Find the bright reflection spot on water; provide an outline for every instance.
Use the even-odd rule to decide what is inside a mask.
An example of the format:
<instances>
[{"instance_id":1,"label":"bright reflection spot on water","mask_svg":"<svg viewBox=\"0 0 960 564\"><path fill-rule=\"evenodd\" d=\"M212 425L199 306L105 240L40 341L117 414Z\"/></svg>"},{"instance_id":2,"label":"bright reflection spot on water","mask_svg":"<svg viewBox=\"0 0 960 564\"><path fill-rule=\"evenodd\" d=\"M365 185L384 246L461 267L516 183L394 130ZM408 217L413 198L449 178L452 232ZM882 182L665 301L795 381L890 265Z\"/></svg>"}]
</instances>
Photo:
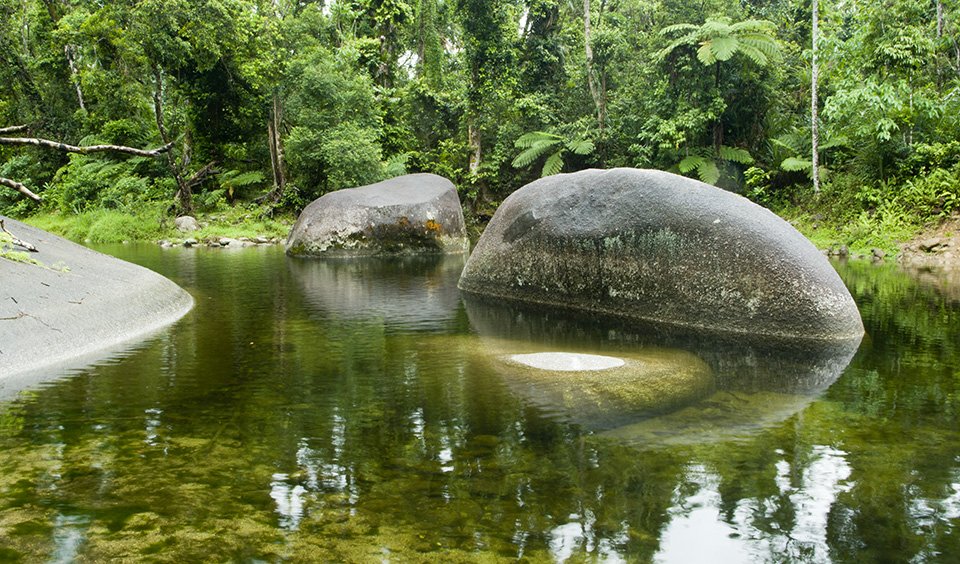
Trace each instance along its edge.
<instances>
[{"instance_id":1,"label":"bright reflection spot on water","mask_svg":"<svg viewBox=\"0 0 960 564\"><path fill-rule=\"evenodd\" d=\"M89 524L89 520L83 517L75 516L69 516L58 514L54 521L54 553L49 562L53 564L70 563L76 561L79 550L85 539L85 531Z\"/></svg>"},{"instance_id":2,"label":"bright reflection spot on water","mask_svg":"<svg viewBox=\"0 0 960 564\"><path fill-rule=\"evenodd\" d=\"M662 534L660 549L655 558L656 562L749 562L766 558L822 562L830 560L827 532L828 515L839 494L850 491L854 484L847 481L852 471L845 458L846 453L828 446L814 445L810 455L812 460L803 471L798 488L791 484L791 464L783 458L776 463L777 474L775 479L780 495L772 498L739 500L730 523L721 517L720 477L701 465L692 465L686 470L686 485L695 487L693 493L687 493L691 488L681 485L676 488L672 507L669 511L671 520ZM789 504L792 511L784 512L793 515L792 524L778 522L777 514L782 514L782 504ZM755 523L758 518L769 524Z\"/></svg>"},{"instance_id":3,"label":"bright reflection spot on water","mask_svg":"<svg viewBox=\"0 0 960 564\"><path fill-rule=\"evenodd\" d=\"M804 470L802 488L790 495L790 500L796 508L796 524L791 535L802 550L802 554L790 554L794 556L803 556L818 561L825 561L829 559L829 548L827 542L827 525L829 512L839 493L849 492L853 484L846 481L851 473L851 469L845 458L846 454L842 451L821 445L815 445L812 450L811 456L817 459Z\"/></svg>"},{"instance_id":4,"label":"bright reflection spot on water","mask_svg":"<svg viewBox=\"0 0 960 564\"><path fill-rule=\"evenodd\" d=\"M699 465L688 467L686 479L698 488L692 495L684 495L679 486L675 491L673 505L669 511L671 520L662 535L660 549L654 559L658 562L750 562L751 552L744 542L734 538L738 534L734 528L720 520L720 506L721 498L718 490L720 478Z\"/></svg>"},{"instance_id":5,"label":"bright reflection spot on water","mask_svg":"<svg viewBox=\"0 0 960 564\"><path fill-rule=\"evenodd\" d=\"M960 518L960 483L955 482L949 484L950 493L942 499L933 499L921 497L918 488L908 488L908 493L912 498L909 507L909 514L914 524L915 534L919 537L929 539L927 547L914 557L913 561L922 561L936 557L940 554L934 542L938 528L953 532L956 520ZM954 480L960 481L960 469L953 469Z\"/></svg>"},{"instance_id":6,"label":"bright reflection spot on water","mask_svg":"<svg viewBox=\"0 0 960 564\"><path fill-rule=\"evenodd\" d=\"M304 497L307 492L301 485L292 486L287 482L289 475L281 473L275 473L272 477L270 497L276 502L276 510L280 515L280 526L287 529L297 529L302 518L304 510Z\"/></svg>"},{"instance_id":7,"label":"bright reflection spot on water","mask_svg":"<svg viewBox=\"0 0 960 564\"><path fill-rule=\"evenodd\" d=\"M144 442L150 446L156 446L158 437L158 430L161 424L160 416L164 413L160 408L150 408L145 410L146 419L145 424L145 433L146 437Z\"/></svg>"},{"instance_id":8,"label":"bright reflection spot on water","mask_svg":"<svg viewBox=\"0 0 960 564\"><path fill-rule=\"evenodd\" d=\"M573 556L578 549L592 555L600 561L614 563L626 562L625 558L616 551L615 544L625 544L628 540L627 532L625 527L611 538L602 538L598 544L592 528L596 520L591 511L585 511L583 516L572 514L567 517L570 521L551 530L549 547L554 560L558 562L565 562Z\"/></svg>"}]
</instances>

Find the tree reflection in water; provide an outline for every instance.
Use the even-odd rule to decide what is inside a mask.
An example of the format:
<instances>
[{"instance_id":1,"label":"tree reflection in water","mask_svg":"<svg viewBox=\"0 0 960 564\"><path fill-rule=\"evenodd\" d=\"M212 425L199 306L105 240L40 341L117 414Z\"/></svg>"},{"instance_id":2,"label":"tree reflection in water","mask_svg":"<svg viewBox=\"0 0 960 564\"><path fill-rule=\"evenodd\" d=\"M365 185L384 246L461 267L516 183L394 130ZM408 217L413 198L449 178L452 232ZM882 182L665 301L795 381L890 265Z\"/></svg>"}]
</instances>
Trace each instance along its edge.
<instances>
[{"instance_id":1,"label":"tree reflection in water","mask_svg":"<svg viewBox=\"0 0 960 564\"><path fill-rule=\"evenodd\" d=\"M960 555L956 525L960 516L960 437L957 416L960 328L956 301L947 293L896 270L852 264L840 268L863 310L868 335L857 352L819 354L737 343L711 350L700 337L690 340L559 316L507 315L460 304L403 316L375 308L363 293L385 291L364 283L324 292L353 291L363 310L328 305L278 251L223 253L126 248L127 256L181 281L197 297L198 309L176 327L121 358L80 370L0 405L0 558L34 560L442 561L687 561L705 553L711 561L956 560ZM664 414L638 413L594 427L572 414L519 394L497 361L504 347L636 355L656 346L698 355L711 369L717 388L708 396ZM413 304L457 274L428 268L398 273ZM359 280L348 271L336 280Z\"/></svg>"}]
</instances>

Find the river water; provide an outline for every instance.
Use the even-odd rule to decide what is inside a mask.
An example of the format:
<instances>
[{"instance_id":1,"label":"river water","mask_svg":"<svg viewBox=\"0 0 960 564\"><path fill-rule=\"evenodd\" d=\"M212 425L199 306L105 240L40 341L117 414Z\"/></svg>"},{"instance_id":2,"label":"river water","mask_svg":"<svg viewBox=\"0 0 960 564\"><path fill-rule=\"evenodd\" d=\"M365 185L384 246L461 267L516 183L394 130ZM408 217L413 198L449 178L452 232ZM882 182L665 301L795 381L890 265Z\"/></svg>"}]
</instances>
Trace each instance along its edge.
<instances>
[{"instance_id":1,"label":"river water","mask_svg":"<svg viewBox=\"0 0 960 564\"><path fill-rule=\"evenodd\" d=\"M0 561L323 562L736 562L959 561L960 537L960 282L935 272L903 273L894 267L854 263L836 265L860 306L867 332L862 342L835 346L724 340L462 299L455 287L463 259L335 262L288 260L279 248L224 250L120 246L102 249L165 274L194 294L197 307L175 326L94 366L51 374L51 380L0 402ZM652 398L627 386L610 395L594 380L546 380L505 360L512 354L555 350L622 357L636 370L659 373ZM671 380L675 374L696 375L696 384Z\"/></svg>"}]
</instances>

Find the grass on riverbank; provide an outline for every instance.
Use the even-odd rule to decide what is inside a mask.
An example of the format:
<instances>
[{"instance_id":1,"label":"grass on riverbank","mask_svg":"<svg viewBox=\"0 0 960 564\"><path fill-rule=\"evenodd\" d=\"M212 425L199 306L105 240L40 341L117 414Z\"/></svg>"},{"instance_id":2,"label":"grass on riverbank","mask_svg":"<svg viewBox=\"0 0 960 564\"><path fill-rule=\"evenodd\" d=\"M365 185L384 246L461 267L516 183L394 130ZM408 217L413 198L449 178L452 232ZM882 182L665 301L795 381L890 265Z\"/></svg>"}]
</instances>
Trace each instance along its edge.
<instances>
[{"instance_id":1,"label":"grass on riverbank","mask_svg":"<svg viewBox=\"0 0 960 564\"><path fill-rule=\"evenodd\" d=\"M271 217L264 214L264 208L251 204L234 206L196 215L202 229L188 234L176 230L173 217L167 214L165 205L147 204L134 213L105 209L90 210L79 214L62 214L54 212L40 212L23 219L27 223L78 242L109 243L144 241L154 242L163 240L178 241L191 237L199 240L264 236L268 238L285 239L296 219L295 215L289 212ZM767 205L788 221L820 249L838 249L845 244L852 255L870 256L873 249L881 249L889 258L898 254L901 244L922 235L927 230L936 227L943 218L932 218L928 214L923 221L916 216L886 207L870 211L855 210L828 194L818 199L810 197L804 205L792 204ZM478 239L486 222L468 216L472 239Z\"/></svg>"},{"instance_id":2,"label":"grass on riverbank","mask_svg":"<svg viewBox=\"0 0 960 564\"><path fill-rule=\"evenodd\" d=\"M290 213L268 217L262 214L263 209L256 206L238 206L212 213L196 216L202 229L186 234L179 232L174 226L174 218L166 214L163 207L148 207L133 214L109 209L99 209L76 214L66 214L43 212L22 219L27 223L77 242L100 243L113 243L143 241L178 240L190 237L200 240L223 237L239 238L260 236L285 239L295 219Z\"/></svg>"}]
</instances>

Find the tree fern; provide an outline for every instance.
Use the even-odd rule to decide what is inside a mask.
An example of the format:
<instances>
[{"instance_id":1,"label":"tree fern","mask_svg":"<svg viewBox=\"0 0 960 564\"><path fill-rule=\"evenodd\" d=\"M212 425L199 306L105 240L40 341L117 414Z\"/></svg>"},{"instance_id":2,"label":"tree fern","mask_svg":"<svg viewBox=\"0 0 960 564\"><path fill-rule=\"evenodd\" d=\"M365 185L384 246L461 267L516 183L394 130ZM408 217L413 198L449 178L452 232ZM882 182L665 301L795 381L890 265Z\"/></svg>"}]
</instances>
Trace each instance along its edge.
<instances>
[{"instance_id":1,"label":"tree fern","mask_svg":"<svg viewBox=\"0 0 960 564\"><path fill-rule=\"evenodd\" d=\"M547 157L542 168L541 177L551 176L562 171L564 164L563 156L568 151L578 155L588 155L596 149L593 142L587 139L567 139L559 135L540 131L525 133L515 141L515 146L524 150L513 159L512 164L515 168L523 168L532 164L545 156Z\"/></svg>"},{"instance_id":2,"label":"tree fern","mask_svg":"<svg viewBox=\"0 0 960 564\"><path fill-rule=\"evenodd\" d=\"M765 66L779 57L779 47L774 37L775 27L772 23L764 20L747 20L732 24L729 18L711 18L699 26L691 24L677 24L665 27L660 32L660 36L670 36L681 32L685 34L675 39L666 47L657 53L658 59L663 59L682 45L700 45L696 54L699 61L706 66L729 60L740 53L759 66Z\"/></svg>"},{"instance_id":3,"label":"tree fern","mask_svg":"<svg viewBox=\"0 0 960 564\"><path fill-rule=\"evenodd\" d=\"M221 188L225 189L230 199L232 199L236 190L241 187L259 184L264 181L264 176L262 172L258 171L249 171L243 172L235 170L230 170L220 174L219 183Z\"/></svg>"}]
</instances>

